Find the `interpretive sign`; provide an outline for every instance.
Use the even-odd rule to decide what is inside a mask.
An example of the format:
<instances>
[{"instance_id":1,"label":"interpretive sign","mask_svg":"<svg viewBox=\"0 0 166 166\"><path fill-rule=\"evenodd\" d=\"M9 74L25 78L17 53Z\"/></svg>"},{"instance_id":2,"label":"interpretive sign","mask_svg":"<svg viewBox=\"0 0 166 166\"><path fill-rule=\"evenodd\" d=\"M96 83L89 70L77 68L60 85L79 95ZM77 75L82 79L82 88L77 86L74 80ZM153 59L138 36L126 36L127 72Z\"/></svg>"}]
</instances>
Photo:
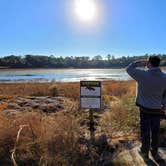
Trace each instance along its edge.
<instances>
[{"instance_id":1,"label":"interpretive sign","mask_svg":"<svg viewBox=\"0 0 166 166\"><path fill-rule=\"evenodd\" d=\"M101 109L101 82L99 81L81 81L80 84L80 107L83 109Z\"/></svg>"}]
</instances>

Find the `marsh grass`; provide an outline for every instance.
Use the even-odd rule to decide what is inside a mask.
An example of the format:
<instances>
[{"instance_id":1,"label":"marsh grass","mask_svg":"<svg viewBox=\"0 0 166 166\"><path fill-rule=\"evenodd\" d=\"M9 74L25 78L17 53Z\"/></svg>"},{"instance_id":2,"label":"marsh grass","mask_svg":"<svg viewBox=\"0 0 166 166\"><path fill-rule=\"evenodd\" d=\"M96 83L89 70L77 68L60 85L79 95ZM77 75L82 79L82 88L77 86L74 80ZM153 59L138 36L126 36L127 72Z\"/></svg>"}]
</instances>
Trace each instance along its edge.
<instances>
[{"instance_id":1,"label":"marsh grass","mask_svg":"<svg viewBox=\"0 0 166 166\"><path fill-rule=\"evenodd\" d=\"M54 116L50 116L42 114L38 112L34 112L32 113L28 112L24 112L12 118L8 118L3 114L0 115L0 120L1 118L0 125L0 159L1 163L7 161L3 161L4 157L10 164L11 153L13 148L15 148L15 159L17 164L21 165L24 163L37 165L43 163L47 163L47 165L67 165L78 162L76 160L81 160L82 156L80 151L79 138L81 134L80 124L78 120L74 116L70 115L61 114ZM21 125L27 126L23 128L17 141L17 144L15 144L18 132Z\"/></svg>"},{"instance_id":2,"label":"marsh grass","mask_svg":"<svg viewBox=\"0 0 166 166\"><path fill-rule=\"evenodd\" d=\"M18 165L61 166L74 165L85 166L96 165L101 159L101 157L109 146L108 145L102 149L102 142L97 146L90 146L89 139L89 133L88 129L89 121L89 116L88 111L79 109L79 83L25 83L21 84L0 84L0 91L1 94L0 99L3 103L0 106L0 163L3 165L12 165L11 155L15 147L15 160ZM120 134L124 140L126 135L130 135L134 134L139 135L139 113L138 109L135 105L134 99L135 95L135 81L108 81L102 83L102 98L104 107L107 111L99 112L95 112L95 117L96 137L100 137L102 135L106 135L112 139ZM54 114L47 114L35 110L31 112L26 111L20 112L13 116L8 116L4 110L5 105L10 103L10 99L16 96L63 96L69 98L73 102L66 103L68 106L68 110ZM15 142L21 125L25 125L20 134L18 141ZM162 122L162 130L165 135L165 122ZM120 160L111 165L120 165L121 161Z\"/></svg>"},{"instance_id":3,"label":"marsh grass","mask_svg":"<svg viewBox=\"0 0 166 166\"><path fill-rule=\"evenodd\" d=\"M104 90L103 101L107 107L109 104L108 111L104 113L100 121L100 126L102 131L111 135L118 132L123 132L124 134L128 133L129 134L133 132L138 134L139 130L139 113L138 109L135 105L135 82L131 81L127 81L127 82L122 81L118 82L114 81L110 83L108 82L104 82L103 87Z\"/></svg>"},{"instance_id":4,"label":"marsh grass","mask_svg":"<svg viewBox=\"0 0 166 166\"><path fill-rule=\"evenodd\" d=\"M139 122L139 114L138 110L134 104L134 98L130 99L129 97L125 97L125 101L121 100L114 105L106 112L103 115L100 122L100 125L103 131L110 134L111 135L115 133L122 132L125 134L125 133L129 133L128 134L134 131L135 132L133 133L138 132Z\"/></svg>"},{"instance_id":5,"label":"marsh grass","mask_svg":"<svg viewBox=\"0 0 166 166\"><path fill-rule=\"evenodd\" d=\"M3 96L14 96L12 95L19 96L62 96L72 98L78 100L79 98L79 83L13 83L3 84L4 83L0 84L0 94Z\"/></svg>"},{"instance_id":6,"label":"marsh grass","mask_svg":"<svg viewBox=\"0 0 166 166\"><path fill-rule=\"evenodd\" d=\"M14 95L18 95L23 96L21 95L40 96L45 96L50 95L49 87L50 88L55 86L56 88L56 90L59 95L71 98L78 99L79 97L80 90L79 89L79 83L60 83L56 82L58 83L11 83L5 84L1 83L0 86L0 94L2 95L9 96ZM118 96L118 97L122 96L127 93L134 94L135 92L135 82L133 81L107 81L102 83L102 93L103 95Z\"/></svg>"}]
</instances>

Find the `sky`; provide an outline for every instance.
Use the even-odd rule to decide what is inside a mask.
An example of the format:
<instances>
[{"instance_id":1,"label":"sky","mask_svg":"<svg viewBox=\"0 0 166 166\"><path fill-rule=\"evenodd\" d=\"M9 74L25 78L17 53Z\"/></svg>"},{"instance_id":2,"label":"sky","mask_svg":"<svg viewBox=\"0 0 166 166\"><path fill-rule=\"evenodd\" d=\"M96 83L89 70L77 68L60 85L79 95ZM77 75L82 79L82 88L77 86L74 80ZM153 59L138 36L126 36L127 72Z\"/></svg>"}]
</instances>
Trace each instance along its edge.
<instances>
[{"instance_id":1,"label":"sky","mask_svg":"<svg viewBox=\"0 0 166 166\"><path fill-rule=\"evenodd\" d=\"M77 18L76 13L73 12L75 9L73 4L75 0L0 0L0 56L5 56L13 54L16 55L27 55L25 54L42 55L69 56L91 56L100 55L105 56L109 54L116 56L125 56L142 55L148 53L166 53L166 0L96 0L97 12L96 20L90 23L82 22Z\"/></svg>"}]
</instances>

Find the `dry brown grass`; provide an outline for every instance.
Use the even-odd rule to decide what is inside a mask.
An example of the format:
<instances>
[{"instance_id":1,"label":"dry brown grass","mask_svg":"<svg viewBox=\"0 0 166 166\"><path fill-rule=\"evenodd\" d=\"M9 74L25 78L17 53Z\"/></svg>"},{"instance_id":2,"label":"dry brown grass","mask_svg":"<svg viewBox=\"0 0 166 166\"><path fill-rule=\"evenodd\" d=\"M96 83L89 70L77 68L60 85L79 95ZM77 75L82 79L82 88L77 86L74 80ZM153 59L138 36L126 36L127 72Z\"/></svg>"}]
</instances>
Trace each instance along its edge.
<instances>
[{"instance_id":1,"label":"dry brown grass","mask_svg":"<svg viewBox=\"0 0 166 166\"><path fill-rule=\"evenodd\" d=\"M103 113L103 115L100 121L100 125L101 129L103 132L111 135L111 137L114 137L115 134L119 134L118 133L123 131L124 136L126 134L130 135L132 133L136 134L134 133L138 132L139 121L138 110L135 105L134 102L134 98L126 94L123 100L121 97L114 105L111 106L111 107L107 112Z\"/></svg>"},{"instance_id":2,"label":"dry brown grass","mask_svg":"<svg viewBox=\"0 0 166 166\"><path fill-rule=\"evenodd\" d=\"M133 81L105 81L107 82L103 82L103 94L105 94L113 96L117 96L119 97L125 94L132 94L132 96L135 92L135 82Z\"/></svg>"},{"instance_id":3,"label":"dry brown grass","mask_svg":"<svg viewBox=\"0 0 166 166\"><path fill-rule=\"evenodd\" d=\"M40 112L25 112L17 115L15 117L9 118L3 113L0 114L0 159L1 163L11 163L10 157L13 151L12 150L15 146L15 159L17 164L21 164L25 163L31 165L31 164L36 165L40 165L44 164L49 165L67 165L76 163L79 158L80 161L81 157L79 143L79 138L81 134L80 124L78 120L74 116L67 114L61 113L56 116L51 116L39 113ZM20 126L25 125L20 134L19 139L17 139L17 144L15 144L17 136ZM2 160L5 158L6 161Z\"/></svg>"},{"instance_id":4,"label":"dry brown grass","mask_svg":"<svg viewBox=\"0 0 166 166\"><path fill-rule=\"evenodd\" d=\"M43 96L54 95L51 90L51 92L50 93L50 88L56 87L56 94L58 94L61 96L69 97L74 98L79 98L79 83L11 83L7 84L0 84L0 94L6 96L6 95L10 96L12 95L25 96Z\"/></svg>"},{"instance_id":5,"label":"dry brown grass","mask_svg":"<svg viewBox=\"0 0 166 166\"><path fill-rule=\"evenodd\" d=\"M14 157L18 165L60 166L77 165L83 166L84 165L95 165L94 163L100 160L102 150L98 151L96 147L89 148L86 141L90 138L86 135L89 134L87 123L88 121L88 114L82 110L78 110L79 88L79 83L24 83L22 84L0 84L0 92L2 96L0 96L0 101L4 101L0 106L0 164L5 165L12 165L11 155L13 151L12 151L15 147L15 153ZM122 132L124 136L129 134L138 132L138 110L135 106L134 102L135 92L135 81L107 81L102 83L102 98L107 111L99 115L96 114L99 118L95 120L97 128L96 135L100 136L102 134L109 135L112 139ZM68 97L74 100L74 106L70 107L71 109L64 112L60 112L53 115L40 112L20 112L13 116L8 116L3 110L10 101L14 95L21 96L49 96L47 95L56 96L63 96ZM21 132L19 138L16 143L17 135L21 125L26 125ZM82 139L84 143L80 143Z\"/></svg>"},{"instance_id":6,"label":"dry brown grass","mask_svg":"<svg viewBox=\"0 0 166 166\"><path fill-rule=\"evenodd\" d=\"M79 98L80 89L79 91L79 83L11 83L5 84L1 83L0 86L0 94L3 95L16 95L23 96L28 95L33 96L44 96L51 95L50 92L50 87L56 86L57 94L60 94L58 95L72 98L77 99ZM117 96L121 96L126 93L130 93L131 94L135 93L135 82L133 81L106 81L102 83L102 94L105 95Z\"/></svg>"}]
</instances>

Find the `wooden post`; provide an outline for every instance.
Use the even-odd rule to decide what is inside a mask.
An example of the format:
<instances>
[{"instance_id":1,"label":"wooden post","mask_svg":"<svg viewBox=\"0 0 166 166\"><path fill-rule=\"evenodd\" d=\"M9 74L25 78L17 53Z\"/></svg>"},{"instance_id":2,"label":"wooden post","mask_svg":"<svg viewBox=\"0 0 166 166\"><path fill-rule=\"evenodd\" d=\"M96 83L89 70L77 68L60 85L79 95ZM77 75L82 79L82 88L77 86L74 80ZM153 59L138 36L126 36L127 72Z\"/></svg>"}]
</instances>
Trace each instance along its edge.
<instances>
[{"instance_id":1,"label":"wooden post","mask_svg":"<svg viewBox=\"0 0 166 166\"><path fill-rule=\"evenodd\" d=\"M90 123L88 124L90 124L89 128L90 132L90 140L92 144L94 143L95 139L95 133L94 122L93 109L90 109L89 112L89 117Z\"/></svg>"}]
</instances>

